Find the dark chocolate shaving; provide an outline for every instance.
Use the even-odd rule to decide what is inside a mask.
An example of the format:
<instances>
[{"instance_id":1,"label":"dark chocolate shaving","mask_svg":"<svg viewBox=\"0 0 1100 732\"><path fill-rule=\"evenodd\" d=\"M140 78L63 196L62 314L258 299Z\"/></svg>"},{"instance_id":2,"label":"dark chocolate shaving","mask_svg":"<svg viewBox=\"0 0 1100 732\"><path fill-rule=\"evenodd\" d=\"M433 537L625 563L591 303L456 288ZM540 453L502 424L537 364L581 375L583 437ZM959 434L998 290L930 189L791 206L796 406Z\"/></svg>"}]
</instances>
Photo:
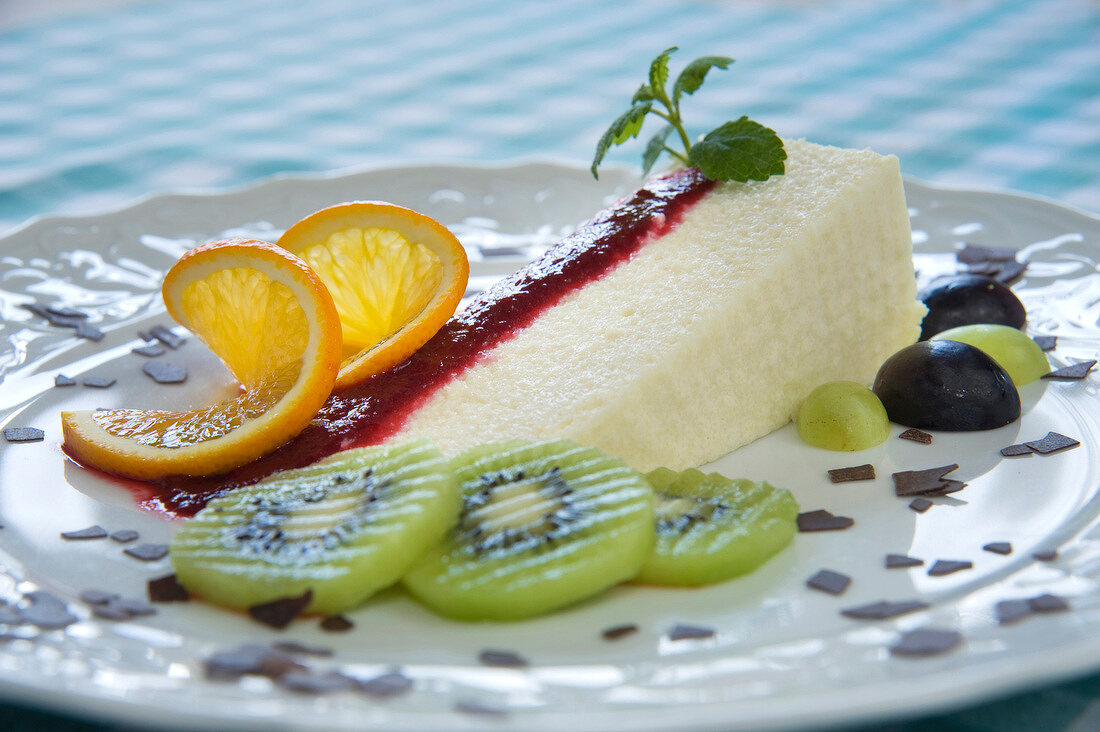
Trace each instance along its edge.
<instances>
[{"instance_id":1,"label":"dark chocolate shaving","mask_svg":"<svg viewBox=\"0 0 1100 732\"><path fill-rule=\"evenodd\" d=\"M60 536L65 539L70 540L84 540L106 538L109 534L102 526L94 525L83 529L64 532L61 532Z\"/></svg>"},{"instance_id":2,"label":"dark chocolate shaving","mask_svg":"<svg viewBox=\"0 0 1100 732\"><path fill-rule=\"evenodd\" d=\"M156 609L142 601L126 598L116 597L104 603L93 606L93 613L97 618L126 621L133 618L151 615L156 613Z\"/></svg>"},{"instance_id":3,"label":"dark chocolate shaving","mask_svg":"<svg viewBox=\"0 0 1100 732\"><path fill-rule=\"evenodd\" d=\"M248 608L248 614L257 621L276 629L282 629L286 627L305 610L312 600L313 592L308 590L300 596L282 598L266 603L262 603Z\"/></svg>"},{"instance_id":4,"label":"dark chocolate shaving","mask_svg":"<svg viewBox=\"0 0 1100 732\"><path fill-rule=\"evenodd\" d=\"M994 613L999 624L1008 624L1016 622L1032 614L1033 611L1029 601L1025 599L1011 599L997 602L994 608Z\"/></svg>"},{"instance_id":5,"label":"dark chocolate shaving","mask_svg":"<svg viewBox=\"0 0 1100 732\"><path fill-rule=\"evenodd\" d=\"M924 513L934 505L932 501L922 497L916 497L908 505L910 509L920 513Z\"/></svg>"},{"instance_id":6,"label":"dark chocolate shaving","mask_svg":"<svg viewBox=\"0 0 1100 732\"><path fill-rule=\"evenodd\" d=\"M186 368L184 367L161 361L150 361L143 364L143 372L159 384L174 384L184 382L187 378L188 373Z\"/></svg>"},{"instance_id":7,"label":"dark chocolate shaving","mask_svg":"<svg viewBox=\"0 0 1100 732\"><path fill-rule=\"evenodd\" d=\"M898 642L890 648L891 654L906 657L917 657L940 654L951 650L961 643L962 637L958 631L932 628L921 628L904 633Z\"/></svg>"},{"instance_id":8,"label":"dark chocolate shaving","mask_svg":"<svg viewBox=\"0 0 1100 732\"><path fill-rule=\"evenodd\" d=\"M158 560L166 556L169 552L169 548L167 544L153 543L145 543L123 549L124 553L130 556L143 561L153 561Z\"/></svg>"},{"instance_id":9,"label":"dark chocolate shaving","mask_svg":"<svg viewBox=\"0 0 1100 732\"><path fill-rule=\"evenodd\" d=\"M8 427L3 430L4 437L7 442L19 443L30 442L38 442L44 440L45 432L41 429L30 427Z\"/></svg>"},{"instance_id":10,"label":"dark chocolate shaving","mask_svg":"<svg viewBox=\"0 0 1100 732\"><path fill-rule=\"evenodd\" d=\"M1054 350L1057 346L1057 336L1051 335L1040 335L1032 337L1033 339L1043 352L1048 352Z\"/></svg>"},{"instance_id":11,"label":"dark chocolate shaving","mask_svg":"<svg viewBox=\"0 0 1100 732\"><path fill-rule=\"evenodd\" d=\"M1096 360L1089 360L1076 363L1050 372L1040 377L1044 379L1073 380L1085 379L1097 362Z\"/></svg>"},{"instance_id":12,"label":"dark chocolate shaving","mask_svg":"<svg viewBox=\"0 0 1100 732\"><path fill-rule=\"evenodd\" d=\"M1011 445L1000 450L1000 455L1007 457L1013 457L1033 454L1033 450L1028 445L1020 443L1018 444Z\"/></svg>"},{"instance_id":13,"label":"dark chocolate shaving","mask_svg":"<svg viewBox=\"0 0 1100 732\"><path fill-rule=\"evenodd\" d=\"M335 652L330 648L319 646L313 646L300 643L296 641L280 641L271 645L275 650L286 653L323 657L331 657Z\"/></svg>"},{"instance_id":14,"label":"dark chocolate shaving","mask_svg":"<svg viewBox=\"0 0 1100 732\"><path fill-rule=\"evenodd\" d=\"M959 571L973 568L973 563L968 560L937 560L928 570L928 576L945 576Z\"/></svg>"},{"instance_id":15,"label":"dark chocolate shaving","mask_svg":"<svg viewBox=\"0 0 1100 732\"><path fill-rule=\"evenodd\" d=\"M1055 432L1049 432L1046 436L1039 440L1023 443L1029 448L1041 454L1047 454L1079 446L1081 442Z\"/></svg>"},{"instance_id":16,"label":"dark chocolate shaving","mask_svg":"<svg viewBox=\"0 0 1100 732\"><path fill-rule=\"evenodd\" d=\"M933 439L933 435L927 432L914 428L909 428L899 434L899 438L923 444L931 444Z\"/></svg>"},{"instance_id":17,"label":"dark chocolate shaving","mask_svg":"<svg viewBox=\"0 0 1100 732\"><path fill-rule=\"evenodd\" d=\"M347 690L352 687L354 682L346 676L334 671L315 673L308 670L293 670L284 674L279 678L279 682L282 687L299 693L318 694L324 694Z\"/></svg>"},{"instance_id":18,"label":"dark chocolate shaving","mask_svg":"<svg viewBox=\"0 0 1100 732\"><path fill-rule=\"evenodd\" d=\"M82 384L86 387L101 389L105 389L114 385L118 381L113 377L86 377L82 380Z\"/></svg>"},{"instance_id":19,"label":"dark chocolate shaving","mask_svg":"<svg viewBox=\"0 0 1100 732\"><path fill-rule=\"evenodd\" d=\"M1032 555L1034 559L1041 561L1054 561L1058 556L1058 551L1055 549L1044 549L1035 551Z\"/></svg>"},{"instance_id":20,"label":"dark chocolate shaving","mask_svg":"<svg viewBox=\"0 0 1100 732\"><path fill-rule=\"evenodd\" d=\"M460 700L455 703L453 710L459 713L479 716L500 717L507 715L507 711L503 708L489 705L473 700Z\"/></svg>"},{"instance_id":21,"label":"dark chocolate shaving","mask_svg":"<svg viewBox=\"0 0 1100 732\"><path fill-rule=\"evenodd\" d=\"M97 342L102 340L105 335L104 331L95 326L85 322L80 322L75 326L76 336Z\"/></svg>"},{"instance_id":22,"label":"dark chocolate shaving","mask_svg":"<svg viewBox=\"0 0 1100 732\"><path fill-rule=\"evenodd\" d=\"M919 495L930 496L939 495L960 490L966 485L962 482L944 478L943 476L957 469L958 463L921 470L896 472L892 474L895 487L895 494L900 497Z\"/></svg>"},{"instance_id":23,"label":"dark chocolate shaving","mask_svg":"<svg viewBox=\"0 0 1100 732\"><path fill-rule=\"evenodd\" d=\"M185 339L162 325L155 325L150 329L149 334L154 338L170 348L175 349L182 345Z\"/></svg>"},{"instance_id":24,"label":"dark chocolate shaving","mask_svg":"<svg viewBox=\"0 0 1100 732\"><path fill-rule=\"evenodd\" d=\"M114 541L120 543L128 543L139 538L140 534L136 531L131 529L122 529L111 533L110 538Z\"/></svg>"},{"instance_id":25,"label":"dark chocolate shaving","mask_svg":"<svg viewBox=\"0 0 1100 732\"><path fill-rule=\"evenodd\" d=\"M1068 611L1070 607L1067 601L1061 597L1048 593L1028 599L1028 604L1032 611L1039 613L1059 612Z\"/></svg>"},{"instance_id":26,"label":"dark chocolate shaving","mask_svg":"<svg viewBox=\"0 0 1100 732\"><path fill-rule=\"evenodd\" d=\"M899 601L893 602L885 600L849 608L841 610L842 615L855 619L878 620L888 619L912 612L925 609L930 606L926 603L916 600Z\"/></svg>"},{"instance_id":27,"label":"dark chocolate shaving","mask_svg":"<svg viewBox=\"0 0 1100 732\"><path fill-rule=\"evenodd\" d=\"M977 264L987 262L1016 262L1017 250L1005 247L984 247L965 243L962 248L956 251L956 260L962 264Z\"/></svg>"},{"instance_id":28,"label":"dark chocolate shaving","mask_svg":"<svg viewBox=\"0 0 1100 732\"><path fill-rule=\"evenodd\" d=\"M983 545L982 549L989 552L1002 555L1007 555L1012 553L1012 546L1010 542L1002 541L997 542L991 542Z\"/></svg>"},{"instance_id":29,"label":"dark chocolate shaving","mask_svg":"<svg viewBox=\"0 0 1100 732\"><path fill-rule=\"evenodd\" d=\"M0 600L0 624L13 625L24 623L22 614L17 607L12 606L4 600Z\"/></svg>"},{"instance_id":30,"label":"dark chocolate shaving","mask_svg":"<svg viewBox=\"0 0 1100 732\"><path fill-rule=\"evenodd\" d=\"M634 623L624 623L604 629L601 633L602 638L609 641L616 640L621 638L639 632L639 626Z\"/></svg>"},{"instance_id":31,"label":"dark chocolate shaving","mask_svg":"<svg viewBox=\"0 0 1100 732\"><path fill-rule=\"evenodd\" d=\"M23 622L29 623L43 629L59 629L75 622L79 619L70 613L66 604L59 598L49 593L42 591L35 591L25 595L30 604L26 607L22 608L20 612Z\"/></svg>"},{"instance_id":32,"label":"dark chocolate shaving","mask_svg":"<svg viewBox=\"0 0 1100 732\"><path fill-rule=\"evenodd\" d=\"M147 594L150 601L155 603L176 602L189 602L190 596L187 590L180 584L175 574L170 574L149 580L147 584Z\"/></svg>"},{"instance_id":33,"label":"dark chocolate shaving","mask_svg":"<svg viewBox=\"0 0 1100 732\"><path fill-rule=\"evenodd\" d=\"M811 532L837 530L842 530L850 527L855 523L851 517L837 516L826 510L820 509L798 514L796 520L799 532Z\"/></svg>"},{"instance_id":34,"label":"dark chocolate shaving","mask_svg":"<svg viewBox=\"0 0 1100 732\"><path fill-rule=\"evenodd\" d=\"M366 680L357 680L359 690L369 696L377 698L387 698L406 693L411 690L413 683L412 679L398 672L394 671Z\"/></svg>"},{"instance_id":35,"label":"dark chocolate shaving","mask_svg":"<svg viewBox=\"0 0 1100 732\"><path fill-rule=\"evenodd\" d=\"M75 386L77 382L74 378L62 374L58 374L55 376L54 383L55 387L64 387Z\"/></svg>"},{"instance_id":36,"label":"dark chocolate shaving","mask_svg":"<svg viewBox=\"0 0 1100 732\"><path fill-rule=\"evenodd\" d=\"M347 618L341 615L323 617L319 624L322 630L329 632L343 632L351 630L355 625Z\"/></svg>"},{"instance_id":37,"label":"dark chocolate shaving","mask_svg":"<svg viewBox=\"0 0 1100 732\"><path fill-rule=\"evenodd\" d=\"M248 644L229 650L217 651L203 661L207 678L218 680L234 680L245 674L259 674L264 659L272 653L271 649L262 645Z\"/></svg>"},{"instance_id":38,"label":"dark chocolate shaving","mask_svg":"<svg viewBox=\"0 0 1100 732\"><path fill-rule=\"evenodd\" d=\"M911 556L900 554L891 554L886 555L884 564L886 569L906 568L924 565L924 560Z\"/></svg>"},{"instance_id":39,"label":"dark chocolate shaving","mask_svg":"<svg viewBox=\"0 0 1100 732\"><path fill-rule=\"evenodd\" d=\"M79 596L82 601L90 605L104 605L111 601L119 598L119 594L93 588L89 588L82 591Z\"/></svg>"},{"instance_id":40,"label":"dark chocolate shaving","mask_svg":"<svg viewBox=\"0 0 1100 732\"><path fill-rule=\"evenodd\" d=\"M822 569L816 573L806 581L807 586L829 594L838 595L842 594L848 587L851 583L851 577L841 573L826 569Z\"/></svg>"},{"instance_id":41,"label":"dark chocolate shaving","mask_svg":"<svg viewBox=\"0 0 1100 732\"><path fill-rule=\"evenodd\" d=\"M482 651L477 658L482 665L493 667L514 668L524 668L528 666L529 662L521 656L511 651L488 649Z\"/></svg>"},{"instance_id":42,"label":"dark chocolate shaving","mask_svg":"<svg viewBox=\"0 0 1100 732\"><path fill-rule=\"evenodd\" d=\"M876 478L874 466L868 463L863 465L833 469L828 470L828 474L831 482L835 484L838 483L867 480L872 480Z\"/></svg>"},{"instance_id":43,"label":"dark chocolate shaving","mask_svg":"<svg viewBox=\"0 0 1100 732\"><path fill-rule=\"evenodd\" d=\"M684 640L707 639L712 638L716 635L716 631L712 628L685 624L676 624L668 633L669 640L675 641Z\"/></svg>"}]
</instances>

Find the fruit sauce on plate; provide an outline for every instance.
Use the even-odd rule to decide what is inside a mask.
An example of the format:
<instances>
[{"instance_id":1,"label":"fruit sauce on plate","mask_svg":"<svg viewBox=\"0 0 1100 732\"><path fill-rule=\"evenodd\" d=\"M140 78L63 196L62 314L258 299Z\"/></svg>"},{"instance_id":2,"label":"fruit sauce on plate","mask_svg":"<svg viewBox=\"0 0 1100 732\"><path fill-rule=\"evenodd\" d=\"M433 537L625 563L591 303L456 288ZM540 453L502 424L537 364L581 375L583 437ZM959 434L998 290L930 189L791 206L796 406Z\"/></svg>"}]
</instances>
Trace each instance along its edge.
<instances>
[{"instance_id":1,"label":"fruit sauce on plate","mask_svg":"<svg viewBox=\"0 0 1100 732\"><path fill-rule=\"evenodd\" d=\"M532 322L542 312L573 291L597 279L631 257L645 243L677 226L686 211L715 185L695 169L683 169L651 181L629 198L598 214L593 220L557 244L544 256L494 285L458 314L405 362L331 396L310 425L299 435L274 452L225 475L208 478L173 477L149 486L133 486L133 490L145 500L155 497L156 504L177 515L192 515L214 496L251 483L275 471L307 465L340 450L380 443L399 430L410 414L440 388L463 372L492 348Z\"/></svg>"}]
</instances>

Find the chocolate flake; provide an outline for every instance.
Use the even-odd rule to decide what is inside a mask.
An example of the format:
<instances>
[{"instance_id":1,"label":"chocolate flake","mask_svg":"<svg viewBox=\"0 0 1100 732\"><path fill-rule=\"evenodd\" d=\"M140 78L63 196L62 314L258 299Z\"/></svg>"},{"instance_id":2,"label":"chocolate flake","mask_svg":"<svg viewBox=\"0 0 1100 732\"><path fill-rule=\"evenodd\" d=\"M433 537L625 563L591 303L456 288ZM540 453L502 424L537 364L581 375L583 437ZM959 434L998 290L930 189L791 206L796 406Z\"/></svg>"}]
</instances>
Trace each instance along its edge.
<instances>
[{"instance_id":1,"label":"chocolate flake","mask_svg":"<svg viewBox=\"0 0 1100 732\"><path fill-rule=\"evenodd\" d=\"M398 672L394 671L367 680L357 681L359 690L369 696L377 698L387 698L406 693L413 687L412 679Z\"/></svg>"},{"instance_id":2,"label":"chocolate flake","mask_svg":"<svg viewBox=\"0 0 1100 732\"><path fill-rule=\"evenodd\" d=\"M1004 541L1000 541L998 542L991 542L983 545L982 549L989 552L1002 555L1009 555L1012 551L1012 546L1010 542Z\"/></svg>"},{"instance_id":3,"label":"chocolate flake","mask_svg":"<svg viewBox=\"0 0 1100 732\"><path fill-rule=\"evenodd\" d=\"M130 556L143 561L153 561L161 559L168 554L169 548L167 544L153 543L144 543L132 547L128 547L123 550L124 553Z\"/></svg>"},{"instance_id":4,"label":"chocolate flake","mask_svg":"<svg viewBox=\"0 0 1100 732\"><path fill-rule=\"evenodd\" d=\"M259 665L258 674L271 679L280 679L289 673L298 672L308 672L308 667L286 654L270 649L268 653L262 657Z\"/></svg>"},{"instance_id":5,"label":"chocolate flake","mask_svg":"<svg viewBox=\"0 0 1100 732\"><path fill-rule=\"evenodd\" d=\"M162 346L155 343L148 343L144 345L132 348L132 352L138 355L151 358L160 356L164 354L165 350Z\"/></svg>"},{"instance_id":6,"label":"chocolate flake","mask_svg":"<svg viewBox=\"0 0 1100 732\"><path fill-rule=\"evenodd\" d=\"M245 674L259 674L264 659L271 654L271 650L267 647L254 644L246 644L230 650L217 651L203 661L207 677L211 679L222 680L234 680Z\"/></svg>"},{"instance_id":7,"label":"chocolate flake","mask_svg":"<svg viewBox=\"0 0 1100 732\"><path fill-rule=\"evenodd\" d=\"M335 652L331 649L326 647L306 645L295 641L279 641L272 646L275 650L291 654L297 654L321 657L331 657Z\"/></svg>"},{"instance_id":8,"label":"chocolate flake","mask_svg":"<svg viewBox=\"0 0 1100 732\"><path fill-rule=\"evenodd\" d=\"M79 322L75 327L77 336L83 338L97 342L103 339L105 335L104 331L95 326L85 322Z\"/></svg>"},{"instance_id":9,"label":"chocolate flake","mask_svg":"<svg viewBox=\"0 0 1100 732\"><path fill-rule=\"evenodd\" d=\"M503 708L489 705L473 700L459 700L454 705L453 710L459 713L481 716L499 717L507 715L507 711Z\"/></svg>"},{"instance_id":10,"label":"chocolate flake","mask_svg":"<svg viewBox=\"0 0 1100 732\"><path fill-rule=\"evenodd\" d=\"M111 601L119 598L119 594L97 589L91 588L82 591L79 596L82 601L90 605L104 605Z\"/></svg>"},{"instance_id":11,"label":"chocolate flake","mask_svg":"<svg viewBox=\"0 0 1100 732\"><path fill-rule=\"evenodd\" d=\"M998 623L1003 625L1016 622L1032 614L1033 610L1028 599L1011 599L997 602L993 609Z\"/></svg>"},{"instance_id":12,"label":"chocolate flake","mask_svg":"<svg viewBox=\"0 0 1100 732\"><path fill-rule=\"evenodd\" d=\"M964 243L963 247L956 251L956 261L963 264L977 264L989 262L1016 262L1017 250L1005 247L985 247Z\"/></svg>"},{"instance_id":13,"label":"chocolate flake","mask_svg":"<svg viewBox=\"0 0 1100 732\"><path fill-rule=\"evenodd\" d=\"M1034 559L1041 561L1053 561L1058 557L1058 553L1056 549L1044 549L1035 551L1032 555Z\"/></svg>"},{"instance_id":14,"label":"chocolate flake","mask_svg":"<svg viewBox=\"0 0 1100 732\"><path fill-rule=\"evenodd\" d=\"M188 591L179 583L176 574L170 574L158 578L150 579L147 583L147 595L150 601L155 603L176 602L188 602L190 598Z\"/></svg>"},{"instance_id":15,"label":"chocolate flake","mask_svg":"<svg viewBox=\"0 0 1100 732\"><path fill-rule=\"evenodd\" d=\"M1029 448L1041 454L1047 454L1079 446L1081 442L1055 432L1049 432L1046 436L1039 440L1024 443Z\"/></svg>"},{"instance_id":16,"label":"chocolate flake","mask_svg":"<svg viewBox=\"0 0 1100 732\"><path fill-rule=\"evenodd\" d=\"M930 509L934 505L932 501L923 497L917 497L908 504L909 508L919 513L923 513Z\"/></svg>"},{"instance_id":17,"label":"chocolate flake","mask_svg":"<svg viewBox=\"0 0 1100 732\"><path fill-rule=\"evenodd\" d=\"M1045 594L1030 598L1027 602L1032 611L1039 613L1057 612L1068 611L1070 608L1068 602L1060 597L1046 592Z\"/></svg>"},{"instance_id":18,"label":"chocolate flake","mask_svg":"<svg viewBox=\"0 0 1100 732\"><path fill-rule=\"evenodd\" d=\"M921 470L896 472L892 474L895 487L895 494L900 497L919 495L942 495L949 492L955 492L965 487L965 483L944 478L943 476L957 469L958 463Z\"/></svg>"},{"instance_id":19,"label":"chocolate flake","mask_svg":"<svg viewBox=\"0 0 1100 732\"><path fill-rule=\"evenodd\" d=\"M876 478L874 466L869 464L828 470L828 474L831 482L835 484L837 483L868 480L872 480Z\"/></svg>"},{"instance_id":20,"label":"chocolate flake","mask_svg":"<svg viewBox=\"0 0 1100 732\"><path fill-rule=\"evenodd\" d=\"M101 526L97 525L93 525L83 529L65 532L61 532L60 536L65 539L70 540L81 540L98 539L107 537L109 533Z\"/></svg>"},{"instance_id":21,"label":"chocolate flake","mask_svg":"<svg viewBox=\"0 0 1100 732\"><path fill-rule=\"evenodd\" d=\"M4 437L7 442L21 443L28 442L38 442L44 440L45 432L41 429L30 427L8 427L3 430Z\"/></svg>"},{"instance_id":22,"label":"chocolate flake","mask_svg":"<svg viewBox=\"0 0 1100 732\"><path fill-rule=\"evenodd\" d=\"M479 662L483 665L493 667L516 668L523 668L529 665L528 661L519 655L511 651L488 649L483 651L478 655Z\"/></svg>"},{"instance_id":23,"label":"chocolate flake","mask_svg":"<svg viewBox=\"0 0 1100 732\"><path fill-rule=\"evenodd\" d=\"M113 377L87 377L82 380L82 384L86 387L102 389L108 388L114 385L118 381Z\"/></svg>"},{"instance_id":24,"label":"chocolate flake","mask_svg":"<svg viewBox=\"0 0 1100 732\"><path fill-rule=\"evenodd\" d=\"M172 384L181 383L186 380L188 373L186 368L184 367L161 361L151 361L143 364L143 372L159 384Z\"/></svg>"},{"instance_id":25,"label":"chocolate flake","mask_svg":"<svg viewBox=\"0 0 1100 732\"><path fill-rule=\"evenodd\" d=\"M1075 380L1080 380L1085 379L1097 362L1096 360L1089 360L1075 363L1050 372L1040 377L1044 379Z\"/></svg>"},{"instance_id":26,"label":"chocolate flake","mask_svg":"<svg viewBox=\"0 0 1100 732\"><path fill-rule=\"evenodd\" d=\"M1000 450L1000 455L1007 457L1013 457L1033 454L1033 449L1024 443L1011 445Z\"/></svg>"},{"instance_id":27,"label":"chocolate flake","mask_svg":"<svg viewBox=\"0 0 1100 732\"><path fill-rule=\"evenodd\" d=\"M128 598L115 597L102 604L93 606L93 613L96 617L113 620L129 620L133 618L151 615L156 613L156 609L142 601Z\"/></svg>"},{"instance_id":28,"label":"chocolate flake","mask_svg":"<svg viewBox=\"0 0 1100 732\"><path fill-rule=\"evenodd\" d=\"M56 304L46 306L45 310L47 314L58 318L82 320L88 318L88 313L69 306Z\"/></svg>"},{"instance_id":29,"label":"chocolate flake","mask_svg":"<svg viewBox=\"0 0 1100 732\"><path fill-rule=\"evenodd\" d=\"M111 533L110 538L114 541L120 543L128 543L139 538L140 534L136 531L131 529L122 529Z\"/></svg>"},{"instance_id":30,"label":"chocolate flake","mask_svg":"<svg viewBox=\"0 0 1100 732\"><path fill-rule=\"evenodd\" d=\"M931 444L933 439L933 435L927 432L914 428L909 428L899 434L899 438L924 444Z\"/></svg>"},{"instance_id":31,"label":"chocolate flake","mask_svg":"<svg viewBox=\"0 0 1100 732\"><path fill-rule=\"evenodd\" d=\"M944 576L959 571L973 568L973 563L968 560L937 560L928 571L928 576Z\"/></svg>"},{"instance_id":32,"label":"chocolate flake","mask_svg":"<svg viewBox=\"0 0 1100 732\"><path fill-rule=\"evenodd\" d=\"M312 600L313 592L307 589L300 597L285 597L267 603L263 603L249 607L248 612L251 617L257 621L277 629L282 629L288 626L298 615L302 613Z\"/></svg>"},{"instance_id":33,"label":"chocolate flake","mask_svg":"<svg viewBox=\"0 0 1100 732\"><path fill-rule=\"evenodd\" d=\"M292 670L279 677L280 685L290 690L301 693L318 694L332 693L349 689L354 684L351 679L335 671L330 671L323 673L315 673L308 670Z\"/></svg>"},{"instance_id":34,"label":"chocolate flake","mask_svg":"<svg viewBox=\"0 0 1100 732\"><path fill-rule=\"evenodd\" d=\"M821 509L802 513L797 516L797 527L800 532L810 532L836 530L842 530L850 527L855 523L851 517L837 516L826 510Z\"/></svg>"},{"instance_id":35,"label":"chocolate flake","mask_svg":"<svg viewBox=\"0 0 1100 732\"><path fill-rule=\"evenodd\" d=\"M162 325L155 325L150 329L149 334L154 338L170 348L175 349L182 345L185 339Z\"/></svg>"},{"instance_id":36,"label":"chocolate flake","mask_svg":"<svg viewBox=\"0 0 1100 732\"><path fill-rule=\"evenodd\" d=\"M924 560L907 555L890 553L886 555L884 564L886 569L902 568L906 568L924 565Z\"/></svg>"},{"instance_id":37,"label":"chocolate flake","mask_svg":"<svg viewBox=\"0 0 1100 732\"><path fill-rule=\"evenodd\" d=\"M635 633L639 631L639 626L634 623L623 623L604 629L601 634L604 640L613 641Z\"/></svg>"},{"instance_id":38,"label":"chocolate flake","mask_svg":"<svg viewBox=\"0 0 1100 732\"><path fill-rule=\"evenodd\" d=\"M841 610L842 615L855 619L878 620L888 619L930 607L927 603L916 600L897 601L893 602L884 600L864 605L848 608Z\"/></svg>"},{"instance_id":39,"label":"chocolate flake","mask_svg":"<svg viewBox=\"0 0 1100 732\"><path fill-rule=\"evenodd\" d=\"M890 652L894 655L910 657L934 655L949 651L956 647L962 640L961 634L953 630L930 628L921 628L904 633L896 644L890 648Z\"/></svg>"},{"instance_id":40,"label":"chocolate flake","mask_svg":"<svg viewBox=\"0 0 1100 732\"><path fill-rule=\"evenodd\" d=\"M25 596L29 601L29 605L21 610L22 620L43 629L59 629L78 621L78 618L70 613L67 606L62 600L51 594L43 591L34 591Z\"/></svg>"},{"instance_id":41,"label":"chocolate flake","mask_svg":"<svg viewBox=\"0 0 1100 732\"><path fill-rule=\"evenodd\" d=\"M75 386L77 382L74 378L61 374L55 375L54 383L55 387L66 387Z\"/></svg>"},{"instance_id":42,"label":"chocolate flake","mask_svg":"<svg viewBox=\"0 0 1100 732\"><path fill-rule=\"evenodd\" d=\"M1033 339L1043 352L1048 352L1054 350L1057 345L1057 336L1051 335L1040 335L1032 337Z\"/></svg>"},{"instance_id":43,"label":"chocolate flake","mask_svg":"<svg viewBox=\"0 0 1100 732\"><path fill-rule=\"evenodd\" d=\"M851 577L841 573L826 569L822 569L815 574L806 581L807 586L832 595L840 595L847 589L851 582Z\"/></svg>"},{"instance_id":44,"label":"chocolate flake","mask_svg":"<svg viewBox=\"0 0 1100 732\"><path fill-rule=\"evenodd\" d=\"M713 638L716 634L715 630L707 627L682 624L676 624L668 633L668 638L672 641L706 639Z\"/></svg>"},{"instance_id":45,"label":"chocolate flake","mask_svg":"<svg viewBox=\"0 0 1100 732\"><path fill-rule=\"evenodd\" d=\"M354 626L354 623L344 616L339 615L324 617L319 624L322 630L329 632L343 632L351 630Z\"/></svg>"},{"instance_id":46,"label":"chocolate flake","mask_svg":"<svg viewBox=\"0 0 1100 732\"><path fill-rule=\"evenodd\" d=\"M11 605L6 601L0 599L0 624L15 625L20 624L24 622L22 614L18 608Z\"/></svg>"}]
</instances>

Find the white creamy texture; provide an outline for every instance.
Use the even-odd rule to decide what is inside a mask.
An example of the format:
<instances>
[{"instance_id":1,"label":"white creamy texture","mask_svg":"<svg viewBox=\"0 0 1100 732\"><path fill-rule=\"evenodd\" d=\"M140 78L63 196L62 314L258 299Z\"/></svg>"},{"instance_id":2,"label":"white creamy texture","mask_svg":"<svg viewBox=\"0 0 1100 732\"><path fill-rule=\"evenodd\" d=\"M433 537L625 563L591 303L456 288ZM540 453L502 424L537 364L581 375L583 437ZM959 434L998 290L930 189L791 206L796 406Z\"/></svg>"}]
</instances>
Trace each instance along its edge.
<instances>
[{"instance_id":1,"label":"white creamy texture","mask_svg":"<svg viewBox=\"0 0 1100 732\"><path fill-rule=\"evenodd\" d=\"M885 358L918 338L924 308L916 299L909 223L897 158L788 140L787 173L764 182L722 184L696 204L672 232L645 245L629 262L567 297L430 399L395 438L426 434L448 453L491 440L569 438L604 449L642 471L661 466L679 469L709 462L786 424L813 387L838 378L870 383Z\"/></svg>"}]
</instances>

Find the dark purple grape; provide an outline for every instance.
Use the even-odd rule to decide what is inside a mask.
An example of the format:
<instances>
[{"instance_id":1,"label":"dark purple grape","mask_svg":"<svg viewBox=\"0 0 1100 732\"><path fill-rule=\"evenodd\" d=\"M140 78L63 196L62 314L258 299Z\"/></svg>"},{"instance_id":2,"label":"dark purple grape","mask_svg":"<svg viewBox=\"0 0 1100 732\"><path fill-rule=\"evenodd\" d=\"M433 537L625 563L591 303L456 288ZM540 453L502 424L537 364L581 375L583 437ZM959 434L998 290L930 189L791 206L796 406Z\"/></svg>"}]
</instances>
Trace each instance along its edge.
<instances>
[{"instance_id":1,"label":"dark purple grape","mask_svg":"<svg viewBox=\"0 0 1100 732\"><path fill-rule=\"evenodd\" d=\"M882 402L891 421L908 427L950 431L966 431L994 429L1015 421L1021 415L1021 402L1017 391L1007 372L989 356L974 346L956 341L935 340L918 342L899 351L889 358L880 369L872 389Z\"/></svg>"},{"instance_id":2,"label":"dark purple grape","mask_svg":"<svg viewBox=\"0 0 1100 732\"><path fill-rule=\"evenodd\" d=\"M938 333L957 326L976 324L996 324L1022 328L1026 321L1026 309L1009 287L989 277L965 274L935 280L919 297L929 310L922 323L921 340L926 340Z\"/></svg>"}]
</instances>

